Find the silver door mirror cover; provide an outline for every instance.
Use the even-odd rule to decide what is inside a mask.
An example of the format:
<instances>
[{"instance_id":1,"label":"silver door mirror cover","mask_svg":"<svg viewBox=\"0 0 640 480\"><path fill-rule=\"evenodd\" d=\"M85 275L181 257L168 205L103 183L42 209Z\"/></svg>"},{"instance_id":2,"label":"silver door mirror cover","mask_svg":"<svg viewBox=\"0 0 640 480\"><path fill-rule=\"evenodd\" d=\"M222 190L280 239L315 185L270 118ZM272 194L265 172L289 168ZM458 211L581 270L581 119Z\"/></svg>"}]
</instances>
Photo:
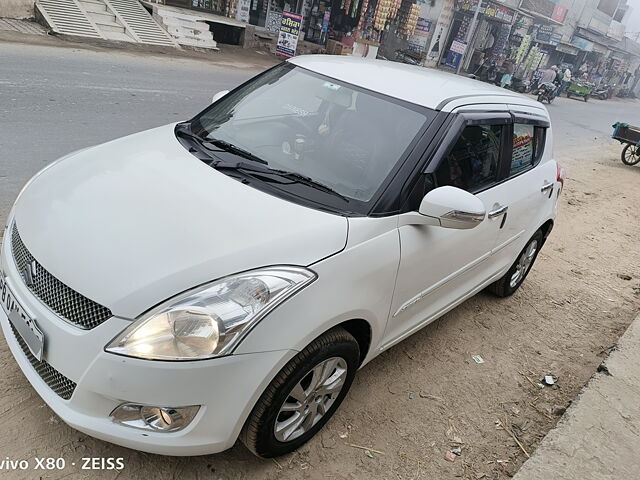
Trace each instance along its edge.
<instances>
[{"instance_id":1,"label":"silver door mirror cover","mask_svg":"<svg viewBox=\"0 0 640 480\"><path fill-rule=\"evenodd\" d=\"M229 90L224 90L217 92L212 98L212 102L210 103L214 103L229 93Z\"/></svg>"},{"instance_id":2,"label":"silver door mirror cover","mask_svg":"<svg viewBox=\"0 0 640 480\"><path fill-rule=\"evenodd\" d=\"M446 228L461 229L468 229L473 228L480 224L486 216L486 211L483 202L476 196L466 191L456 187L450 186L443 186L435 189L427 193L420 204L419 213L424 216L429 217L430 222L423 222L433 225L438 225Z\"/></svg>"}]
</instances>

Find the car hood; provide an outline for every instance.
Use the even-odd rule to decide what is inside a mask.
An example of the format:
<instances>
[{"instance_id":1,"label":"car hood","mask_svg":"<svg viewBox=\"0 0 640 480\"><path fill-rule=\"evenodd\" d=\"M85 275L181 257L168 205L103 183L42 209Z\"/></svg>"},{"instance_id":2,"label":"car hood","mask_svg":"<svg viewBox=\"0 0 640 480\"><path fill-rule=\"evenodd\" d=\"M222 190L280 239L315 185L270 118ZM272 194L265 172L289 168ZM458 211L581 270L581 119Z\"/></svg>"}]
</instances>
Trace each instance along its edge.
<instances>
[{"instance_id":1,"label":"car hood","mask_svg":"<svg viewBox=\"0 0 640 480\"><path fill-rule=\"evenodd\" d=\"M21 194L15 205L14 217L25 246L39 263L62 282L92 300L108 307L117 317L134 318L149 308L185 290L230 274L269 265L284 264L307 266L344 248L347 236L347 219L292 203L245 185L213 169L191 155L175 138L173 125L167 125L84 150L68 157L37 175Z\"/></svg>"}]
</instances>

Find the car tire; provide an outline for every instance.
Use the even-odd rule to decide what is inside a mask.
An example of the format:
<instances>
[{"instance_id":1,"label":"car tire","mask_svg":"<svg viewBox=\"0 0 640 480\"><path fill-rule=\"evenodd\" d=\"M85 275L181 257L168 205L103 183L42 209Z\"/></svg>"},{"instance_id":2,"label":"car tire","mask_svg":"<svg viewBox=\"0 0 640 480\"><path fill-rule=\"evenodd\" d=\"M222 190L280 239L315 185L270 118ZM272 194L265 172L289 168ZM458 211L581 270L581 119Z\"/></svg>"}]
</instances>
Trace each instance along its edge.
<instances>
[{"instance_id":1,"label":"car tire","mask_svg":"<svg viewBox=\"0 0 640 480\"><path fill-rule=\"evenodd\" d=\"M514 263L504 276L489 286L487 289L499 297L506 297L510 296L517 291L524 281L536 259L541 247L543 243L543 235L541 230L538 230L531 238L520 253ZM533 246L534 251L529 250Z\"/></svg>"},{"instance_id":2,"label":"car tire","mask_svg":"<svg viewBox=\"0 0 640 480\"><path fill-rule=\"evenodd\" d=\"M360 352L358 343L353 336L340 326L321 335L289 361L275 377L255 405L240 434L240 439L249 450L256 455L265 458L275 457L289 453L300 447L315 435L331 417L346 396L360 363ZM340 389L334 392L333 398L328 392L327 380L331 386L341 379ZM321 380L316 388L312 387L314 368ZM325 387L318 393L317 387Z\"/></svg>"}]
</instances>

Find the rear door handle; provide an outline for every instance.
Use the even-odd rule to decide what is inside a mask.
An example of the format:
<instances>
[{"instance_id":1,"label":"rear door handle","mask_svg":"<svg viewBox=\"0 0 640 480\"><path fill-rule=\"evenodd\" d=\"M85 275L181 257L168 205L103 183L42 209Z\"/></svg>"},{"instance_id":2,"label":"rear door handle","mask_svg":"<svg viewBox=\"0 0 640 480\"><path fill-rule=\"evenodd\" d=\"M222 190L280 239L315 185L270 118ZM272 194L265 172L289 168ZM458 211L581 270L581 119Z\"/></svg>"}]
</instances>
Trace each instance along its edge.
<instances>
[{"instance_id":1,"label":"rear door handle","mask_svg":"<svg viewBox=\"0 0 640 480\"><path fill-rule=\"evenodd\" d=\"M489 218L493 218L497 217L506 213L508 209L508 206L500 206L500 207L496 209L489 212L488 217Z\"/></svg>"},{"instance_id":2,"label":"rear door handle","mask_svg":"<svg viewBox=\"0 0 640 480\"><path fill-rule=\"evenodd\" d=\"M550 191L550 195L552 192L554 187L554 183L552 182L547 184L546 184L541 187L541 192L543 193L547 193L545 192Z\"/></svg>"}]
</instances>

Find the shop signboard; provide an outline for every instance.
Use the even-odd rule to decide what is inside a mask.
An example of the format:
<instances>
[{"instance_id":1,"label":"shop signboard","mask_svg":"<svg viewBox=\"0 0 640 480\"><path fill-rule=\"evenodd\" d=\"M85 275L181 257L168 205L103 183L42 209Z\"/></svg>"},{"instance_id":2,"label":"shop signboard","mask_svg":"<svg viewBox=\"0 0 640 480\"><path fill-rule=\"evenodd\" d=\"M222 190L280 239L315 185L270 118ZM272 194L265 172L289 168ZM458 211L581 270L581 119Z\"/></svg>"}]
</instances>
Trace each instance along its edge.
<instances>
[{"instance_id":1,"label":"shop signboard","mask_svg":"<svg viewBox=\"0 0 640 480\"><path fill-rule=\"evenodd\" d=\"M249 21L251 4L251 0L238 0L236 16L237 20L248 23Z\"/></svg>"},{"instance_id":2,"label":"shop signboard","mask_svg":"<svg viewBox=\"0 0 640 480\"><path fill-rule=\"evenodd\" d=\"M450 49L447 54L443 63L444 65L457 70L458 67L464 55L467 46L466 42L458 40L453 40Z\"/></svg>"},{"instance_id":3,"label":"shop signboard","mask_svg":"<svg viewBox=\"0 0 640 480\"><path fill-rule=\"evenodd\" d=\"M290 12L283 12L282 17L278 40L276 47L276 53L286 57L291 57L295 55L298 40L302 23L302 15L297 14Z\"/></svg>"},{"instance_id":4,"label":"shop signboard","mask_svg":"<svg viewBox=\"0 0 640 480\"><path fill-rule=\"evenodd\" d=\"M440 59L441 51L446 40L446 36L453 20L454 8L454 0L444 0L443 3L441 12L435 27L431 42L430 42L427 55L425 62L425 67L435 67Z\"/></svg>"},{"instance_id":5,"label":"shop signboard","mask_svg":"<svg viewBox=\"0 0 640 480\"><path fill-rule=\"evenodd\" d=\"M553 34L553 27L550 25L539 25L536 35L536 41L544 43L549 43L551 39L551 35Z\"/></svg>"},{"instance_id":6,"label":"shop signboard","mask_svg":"<svg viewBox=\"0 0 640 480\"><path fill-rule=\"evenodd\" d=\"M415 35L423 36L427 36L430 31L431 31L432 21L422 17L419 17L416 26L415 31Z\"/></svg>"},{"instance_id":7,"label":"shop signboard","mask_svg":"<svg viewBox=\"0 0 640 480\"><path fill-rule=\"evenodd\" d=\"M553 9L553 11L551 17L554 20L560 23L563 23L566 17L566 15L568 11L567 7L564 6L559 4L556 4Z\"/></svg>"},{"instance_id":8,"label":"shop signboard","mask_svg":"<svg viewBox=\"0 0 640 480\"><path fill-rule=\"evenodd\" d=\"M408 44L408 49L416 52L421 53L425 51L427 46L427 42L429 33L431 31L432 21L419 16L414 33L409 39Z\"/></svg>"},{"instance_id":9,"label":"shop signboard","mask_svg":"<svg viewBox=\"0 0 640 480\"><path fill-rule=\"evenodd\" d=\"M506 23L512 24L515 15L515 11L511 9L485 0L481 2L478 12L486 17ZM457 0L456 5L456 10L464 12L474 13L478 7L479 0Z\"/></svg>"},{"instance_id":10,"label":"shop signboard","mask_svg":"<svg viewBox=\"0 0 640 480\"><path fill-rule=\"evenodd\" d=\"M520 8L526 11L535 13L554 20L555 22L563 23L567 13L567 8L551 0L522 0Z\"/></svg>"},{"instance_id":11,"label":"shop signboard","mask_svg":"<svg viewBox=\"0 0 640 480\"><path fill-rule=\"evenodd\" d=\"M575 36L571 39L571 44L577 47L581 50L589 52L593 51L593 42L590 41L581 37Z\"/></svg>"}]
</instances>

